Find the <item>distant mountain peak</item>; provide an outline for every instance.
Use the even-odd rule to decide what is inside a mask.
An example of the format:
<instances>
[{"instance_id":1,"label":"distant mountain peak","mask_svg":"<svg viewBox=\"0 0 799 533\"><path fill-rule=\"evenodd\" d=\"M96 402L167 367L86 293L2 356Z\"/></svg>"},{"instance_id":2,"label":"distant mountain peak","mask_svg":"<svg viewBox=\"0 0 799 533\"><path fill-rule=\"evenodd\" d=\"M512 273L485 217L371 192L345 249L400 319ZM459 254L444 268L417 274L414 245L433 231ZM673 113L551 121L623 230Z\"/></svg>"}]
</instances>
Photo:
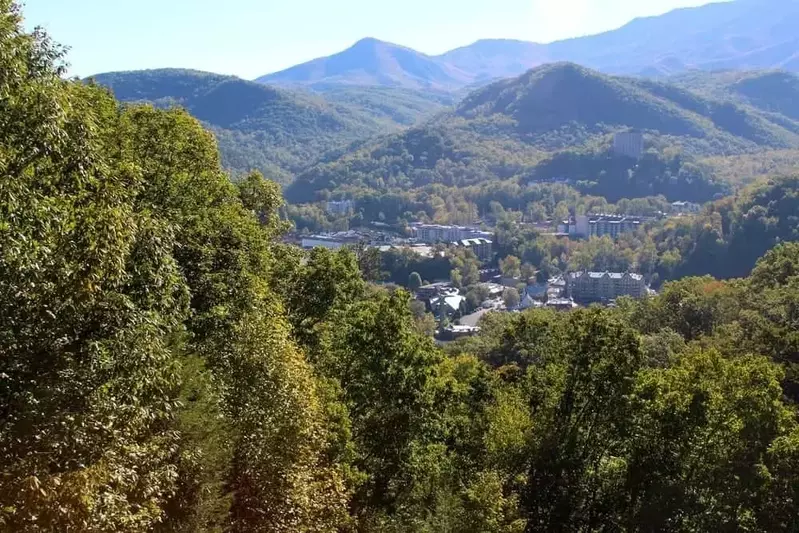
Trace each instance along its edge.
<instances>
[{"instance_id":1,"label":"distant mountain peak","mask_svg":"<svg viewBox=\"0 0 799 533\"><path fill-rule=\"evenodd\" d=\"M343 52L315 60L281 72L262 77L258 81L286 85L302 85L319 88L334 85L365 85L453 91L482 86L494 80L517 76L534 67L555 61L566 60L606 73L663 77L695 70L735 69L753 70L779 68L790 71L799 71L799 39L795 30L799 22L799 0L717 0L702 6L676 9L662 15L637 18L617 29L590 36L573 38L546 44L501 38L482 39L437 56L430 56L396 44L388 43L372 37L362 39Z\"/></svg>"},{"instance_id":2,"label":"distant mountain peak","mask_svg":"<svg viewBox=\"0 0 799 533\"><path fill-rule=\"evenodd\" d=\"M357 48L363 48L379 46L394 46L402 48L405 48L401 46L391 43L384 41L378 39L373 37L364 37L356 42L350 49Z\"/></svg>"},{"instance_id":3,"label":"distant mountain peak","mask_svg":"<svg viewBox=\"0 0 799 533\"><path fill-rule=\"evenodd\" d=\"M415 89L453 90L465 86L471 81L470 77L441 61L406 47L382 41L372 37L368 37L358 41L348 49L327 57L319 58L285 70L258 78L257 82L281 85L295 85L315 87L331 85L369 85Z\"/></svg>"}]
</instances>

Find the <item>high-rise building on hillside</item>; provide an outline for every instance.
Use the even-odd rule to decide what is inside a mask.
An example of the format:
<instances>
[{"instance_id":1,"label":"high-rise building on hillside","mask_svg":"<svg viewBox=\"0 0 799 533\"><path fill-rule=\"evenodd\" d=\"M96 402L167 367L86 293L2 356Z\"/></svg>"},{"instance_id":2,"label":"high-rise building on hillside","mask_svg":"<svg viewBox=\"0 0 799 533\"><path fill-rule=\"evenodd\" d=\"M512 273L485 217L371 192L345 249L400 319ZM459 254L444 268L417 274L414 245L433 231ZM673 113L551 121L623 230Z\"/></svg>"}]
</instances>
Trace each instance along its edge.
<instances>
[{"instance_id":1,"label":"high-rise building on hillside","mask_svg":"<svg viewBox=\"0 0 799 533\"><path fill-rule=\"evenodd\" d=\"M644 146L643 134L638 131L628 131L616 133L613 140L613 151L618 155L639 159L643 156Z\"/></svg>"}]
</instances>

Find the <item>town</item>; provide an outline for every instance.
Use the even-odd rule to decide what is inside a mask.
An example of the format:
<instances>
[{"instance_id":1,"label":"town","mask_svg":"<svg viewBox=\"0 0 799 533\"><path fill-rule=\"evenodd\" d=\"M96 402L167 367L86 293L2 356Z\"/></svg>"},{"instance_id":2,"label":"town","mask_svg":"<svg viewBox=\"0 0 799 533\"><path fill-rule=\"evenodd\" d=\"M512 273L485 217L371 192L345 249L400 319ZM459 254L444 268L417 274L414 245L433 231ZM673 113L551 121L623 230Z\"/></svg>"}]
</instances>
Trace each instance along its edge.
<instances>
[{"instance_id":1,"label":"town","mask_svg":"<svg viewBox=\"0 0 799 533\"><path fill-rule=\"evenodd\" d=\"M498 257L494 246L495 233L490 228L418 223L410 225L402 235L385 227L371 228L313 235L296 235L290 238L305 249L320 247L335 250L360 246L377 250L381 255L393 252L412 254L422 260L446 256L448 250L465 252L479 262L479 279L468 285L448 279L423 279L415 272L410 275L409 282L404 284L424 311L432 317L436 325L434 334L439 341L445 342L480 333L480 318L491 312L521 312L535 307L566 311L593 305L612 306L622 297L639 299L656 294L643 274L637 272L575 270L544 278L541 273L505 263L508 258ZM559 223L550 222L536 225L541 234L556 238L579 240L602 238L617 239L624 234L634 234L656 218L650 217L598 213L590 215L578 215ZM698 210L698 206L685 202L674 202L670 213L661 213L660 218L675 217ZM330 202L329 209L338 212L352 210L355 205L350 201Z\"/></svg>"}]
</instances>

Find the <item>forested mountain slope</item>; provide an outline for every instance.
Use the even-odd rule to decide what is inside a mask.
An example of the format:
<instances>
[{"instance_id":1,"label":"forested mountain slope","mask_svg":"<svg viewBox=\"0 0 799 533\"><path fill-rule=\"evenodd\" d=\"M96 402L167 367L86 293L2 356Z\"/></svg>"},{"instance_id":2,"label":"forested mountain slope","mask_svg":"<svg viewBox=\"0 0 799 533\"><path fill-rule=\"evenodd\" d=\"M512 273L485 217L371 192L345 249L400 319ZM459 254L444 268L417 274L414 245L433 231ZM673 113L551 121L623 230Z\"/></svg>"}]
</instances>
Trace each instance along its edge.
<instances>
[{"instance_id":1,"label":"forested mountain slope","mask_svg":"<svg viewBox=\"0 0 799 533\"><path fill-rule=\"evenodd\" d=\"M701 276L667 284L659 295L637 301L621 298L616 308L486 314L478 336L441 347L423 332L419 308L404 290L370 283L370 252L319 248L308 252L282 242L280 187L254 172L234 185L222 168L213 136L184 110L121 104L102 88L64 79L64 53L40 31L26 32L18 5L0 1L0 244L0 529L11 532L230 533L435 532L533 533L555 531L797 531L799 527L799 428L795 412L799 393L799 244L781 243L759 260L748 278L727 282ZM769 245L796 238L796 178L751 189L724 214L722 203L668 235L694 257L744 243L747 265Z\"/></svg>"},{"instance_id":2,"label":"forested mountain slope","mask_svg":"<svg viewBox=\"0 0 799 533\"><path fill-rule=\"evenodd\" d=\"M705 72L698 71L672 77L669 81L695 92L708 95L715 98L732 100L758 109L767 113L781 114L794 120L799 120L799 78L796 74L780 70L746 71L724 70L723 71Z\"/></svg>"},{"instance_id":3,"label":"forested mountain slope","mask_svg":"<svg viewBox=\"0 0 799 533\"><path fill-rule=\"evenodd\" d=\"M338 161L326 162L301 174L286 192L291 201L311 201L319 190L333 190L344 185L382 189L396 187L408 189L434 183L460 186L517 176L526 179L556 179L570 176L559 172L559 165L548 165L549 173L543 173L539 163L568 148L573 157L594 159L604 157L613 132L632 128L644 131L648 146L660 154L677 151L689 157L722 156L799 147L799 123L786 116L764 111L746 104L696 93L679 86L641 79L612 77L569 63L557 63L533 69L518 78L499 81L470 94L450 113L439 116L429 123L343 155ZM602 167L582 166L600 172Z\"/></svg>"},{"instance_id":4,"label":"forested mountain slope","mask_svg":"<svg viewBox=\"0 0 799 533\"><path fill-rule=\"evenodd\" d=\"M111 89L117 98L126 102L148 102L160 107L181 106L210 127L217 137L225 167L242 172L258 169L282 182L290 180L292 174L304 168L326 151L409 125L442 109L447 101L446 97L420 95L412 91L393 91L389 89L369 88L334 91L328 100L310 93L280 89L227 76L195 71L165 69L159 70L99 74L93 77L96 82Z\"/></svg>"}]
</instances>

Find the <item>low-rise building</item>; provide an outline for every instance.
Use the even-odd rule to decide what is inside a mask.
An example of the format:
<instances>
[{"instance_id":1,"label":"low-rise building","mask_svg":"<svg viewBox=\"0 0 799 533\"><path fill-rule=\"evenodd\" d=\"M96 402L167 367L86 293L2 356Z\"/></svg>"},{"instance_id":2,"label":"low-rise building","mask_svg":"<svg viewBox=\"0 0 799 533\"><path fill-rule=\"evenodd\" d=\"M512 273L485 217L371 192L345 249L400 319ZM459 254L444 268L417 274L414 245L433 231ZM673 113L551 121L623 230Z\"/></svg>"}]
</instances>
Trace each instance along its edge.
<instances>
[{"instance_id":1,"label":"low-rise building","mask_svg":"<svg viewBox=\"0 0 799 533\"><path fill-rule=\"evenodd\" d=\"M679 201L671 203L672 213L677 214L689 214L698 213L701 209L701 205L697 203L690 202L684 201Z\"/></svg>"},{"instance_id":2,"label":"low-rise building","mask_svg":"<svg viewBox=\"0 0 799 533\"><path fill-rule=\"evenodd\" d=\"M463 247L472 250L481 261L488 262L493 258L493 241L485 238L475 238L473 239L464 239L453 243L454 246Z\"/></svg>"},{"instance_id":3,"label":"low-rise building","mask_svg":"<svg viewBox=\"0 0 799 533\"><path fill-rule=\"evenodd\" d=\"M634 232L645 223L649 219L645 217L625 215L596 214L594 215L582 215L575 217L574 222L569 225L569 230L570 236L583 238L600 237L607 235L615 239L621 234Z\"/></svg>"},{"instance_id":4,"label":"low-rise building","mask_svg":"<svg viewBox=\"0 0 799 533\"><path fill-rule=\"evenodd\" d=\"M329 214L338 215L344 215L348 214L354 210L354 202L351 200L342 200L340 201L328 201L326 205L326 209Z\"/></svg>"},{"instance_id":5,"label":"low-rise building","mask_svg":"<svg viewBox=\"0 0 799 533\"><path fill-rule=\"evenodd\" d=\"M493 234L489 232L485 232L478 229L458 226L423 224L419 224L411 227L415 237L420 241L431 244L440 243L451 243L468 239L478 239L480 238L489 239L493 238Z\"/></svg>"},{"instance_id":6,"label":"low-rise building","mask_svg":"<svg viewBox=\"0 0 799 533\"><path fill-rule=\"evenodd\" d=\"M609 302L624 295L635 298L644 298L649 293L643 276L639 274L627 273L595 272L576 272L567 274L566 295L577 302L584 303Z\"/></svg>"},{"instance_id":7,"label":"low-rise building","mask_svg":"<svg viewBox=\"0 0 799 533\"><path fill-rule=\"evenodd\" d=\"M440 333L440 340L447 341L453 341L461 338L473 336L480 332L480 328L475 326L458 325L454 325L443 329Z\"/></svg>"},{"instance_id":8,"label":"low-rise building","mask_svg":"<svg viewBox=\"0 0 799 533\"><path fill-rule=\"evenodd\" d=\"M428 299L443 295L455 294L459 293L458 289L453 286L451 282L438 282L419 287L416 291L416 295L418 299Z\"/></svg>"},{"instance_id":9,"label":"low-rise building","mask_svg":"<svg viewBox=\"0 0 799 533\"><path fill-rule=\"evenodd\" d=\"M575 301L569 298L552 298L547 301L545 305L548 308L553 309L559 311L569 311L577 308L578 306Z\"/></svg>"},{"instance_id":10,"label":"low-rise building","mask_svg":"<svg viewBox=\"0 0 799 533\"><path fill-rule=\"evenodd\" d=\"M525 310L533 308L538 308L543 306L543 303L541 301L534 298L528 293L526 293L520 302L518 309L521 310Z\"/></svg>"},{"instance_id":11,"label":"low-rise building","mask_svg":"<svg viewBox=\"0 0 799 533\"><path fill-rule=\"evenodd\" d=\"M356 245L364 240L364 236L353 232L341 232L339 233L323 234L313 235L302 237L301 246L305 249L310 249L320 247L336 250L348 246L352 246Z\"/></svg>"}]
</instances>

